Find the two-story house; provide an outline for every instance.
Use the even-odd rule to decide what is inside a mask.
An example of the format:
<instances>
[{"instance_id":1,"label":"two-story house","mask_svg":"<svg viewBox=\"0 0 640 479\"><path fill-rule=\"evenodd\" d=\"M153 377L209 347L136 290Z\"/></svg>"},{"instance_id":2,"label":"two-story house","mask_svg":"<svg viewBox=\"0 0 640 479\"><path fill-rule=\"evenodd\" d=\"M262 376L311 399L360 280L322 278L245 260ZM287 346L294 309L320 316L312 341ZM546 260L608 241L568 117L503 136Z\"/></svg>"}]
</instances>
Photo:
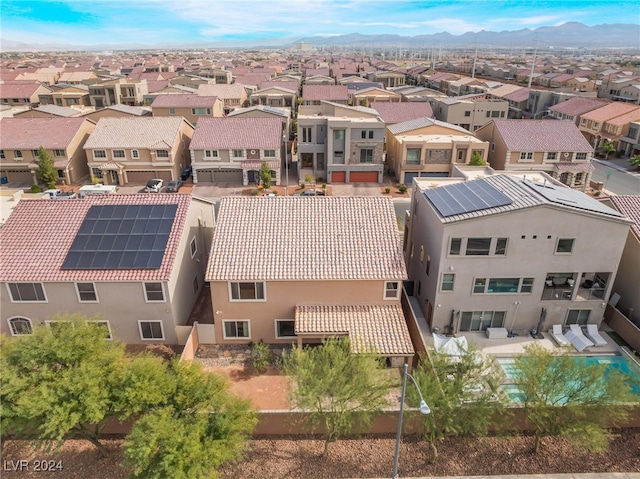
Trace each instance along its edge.
<instances>
[{"instance_id":1,"label":"two-story house","mask_svg":"<svg viewBox=\"0 0 640 479\"><path fill-rule=\"evenodd\" d=\"M152 114L155 117L163 117L172 116L183 117L193 125L195 126L199 119L207 117L224 117L224 106L222 101L216 97L196 95L197 94L161 94L156 96L151 104Z\"/></svg>"},{"instance_id":2,"label":"two-story house","mask_svg":"<svg viewBox=\"0 0 640 479\"><path fill-rule=\"evenodd\" d=\"M107 184L124 186L129 183L142 183L154 178L162 179L166 182L179 178L181 172L189 163L189 143L193 135L194 127L182 117L128 117L126 118L102 118L84 146L92 180L96 179Z\"/></svg>"},{"instance_id":3,"label":"two-story house","mask_svg":"<svg viewBox=\"0 0 640 479\"><path fill-rule=\"evenodd\" d=\"M0 81L0 104L15 107L35 107L39 105L39 95L50 94L51 90L46 86L36 81L6 80Z\"/></svg>"},{"instance_id":4,"label":"two-story house","mask_svg":"<svg viewBox=\"0 0 640 479\"><path fill-rule=\"evenodd\" d=\"M638 109L637 105L619 102L611 102L599 108L590 111L580 116L578 127L587 140L591 143L594 149L599 148L603 144L606 137L603 130L605 122L609 121Z\"/></svg>"},{"instance_id":5,"label":"two-story house","mask_svg":"<svg viewBox=\"0 0 640 479\"><path fill-rule=\"evenodd\" d=\"M102 108L118 104L123 104L131 106L142 105L144 102L144 96L149 93L147 81L146 79L137 80L125 78L120 78L109 80L89 85L89 94L91 105L97 108Z\"/></svg>"},{"instance_id":6,"label":"two-story house","mask_svg":"<svg viewBox=\"0 0 640 479\"><path fill-rule=\"evenodd\" d=\"M349 95L347 86L343 85L303 85L302 90L302 105L307 106L320 106L323 101L328 101L337 104L342 104L346 105L348 103Z\"/></svg>"},{"instance_id":7,"label":"two-story house","mask_svg":"<svg viewBox=\"0 0 640 479\"><path fill-rule=\"evenodd\" d=\"M572 121L526 120L493 120L476 131L477 138L490 143L488 159L490 166L497 170L507 170L515 172L543 171L567 185L584 191L588 185L593 169L591 162L593 148Z\"/></svg>"},{"instance_id":8,"label":"two-story house","mask_svg":"<svg viewBox=\"0 0 640 479\"><path fill-rule=\"evenodd\" d=\"M394 174L398 181L410 186L414 177L447 177L451 175L454 166L468 164L471 158L475 154L486 160L490 143L478 139L465 129L455 125L428 118L420 118L387 126L386 133L386 155L387 164Z\"/></svg>"},{"instance_id":9,"label":"two-story house","mask_svg":"<svg viewBox=\"0 0 640 479\"><path fill-rule=\"evenodd\" d=\"M423 117L433 118L434 114L430 104L427 102L403 102L399 103L393 102L373 102L369 107L376 111L387 126Z\"/></svg>"},{"instance_id":10,"label":"two-story house","mask_svg":"<svg viewBox=\"0 0 640 479\"><path fill-rule=\"evenodd\" d=\"M600 324L616 275L631 222L622 214L580 192L553 181L532 181L526 178L500 174L481 179L432 188L429 180L415 180L405 232L405 255L409 278L413 283L413 296L430 328L449 334L486 330L490 326L511 331L545 331L555 324ZM606 232L606 241L594 241L594 232Z\"/></svg>"},{"instance_id":11,"label":"two-story house","mask_svg":"<svg viewBox=\"0 0 640 479\"><path fill-rule=\"evenodd\" d=\"M228 117L224 118L204 118L197 125L189 148L190 152L194 183L203 182L222 182L246 185L259 182L259 171L263 162L267 163L271 170L273 184L280 185L280 177L284 134L282 120L276 117Z\"/></svg>"},{"instance_id":12,"label":"two-story house","mask_svg":"<svg viewBox=\"0 0 640 479\"><path fill-rule=\"evenodd\" d=\"M471 132L475 131L481 126L487 123L493 118L508 118L509 106L508 101L499 99L490 99L483 95L468 95L461 97L454 97L434 98L431 102L434 115L437 120L459 126Z\"/></svg>"},{"instance_id":13,"label":"two-story house","mask_svg":"<svg viewBox=\"0 0 640 479\"><path fill-rule=\"evenodd\" d=\"M392 200L387 197L325 197L305 198L288 196L271 198L247 197L224 197L220 203L206 278L210 285L214 317L216 342L223 344L245 344L262 340L267 343L297 344L317 343L326 337L348 336L354 352L372 350L389 359L393 367L411 359L414 352L401 306L402 281L407 278Z\"/></svg>"},{"instance_id":14,"label":"two-story house","mask_svg":"<svg viewBox=\"0 0 640 479\"><path fill-rule=\"evenodd\" d=\"M297 87L291 88L293 82L274 82L269 82L271 85L263 87L252 92L249 99L250 104L254 106L259 105L267 106L275 108L282 108L280 107L292 108L296 105L297 99Z\"/></svg>"},{"instance_id":15,"label":"two-story house","mask_svg":"<svg viewBox=\"0 0 640 479\"><path fill-rule=\"evenodd\" d=\"M162 343L183 345L190 330L186 323L197 298L204 285L204 277L212 235L214 215L212 202L182 194L132 195L118 194L114 195L89 195L83 199L72 199L63 201L41 200L20 201L0 231L0 300L2 304L0 331L9 336L29 335L37 324L52 324L52 316L59 314L82 314L106 326L107 338L116 338L128 344Z\"/></svg>"},{"instance_id":16,"label":"two-story house","mask_svg":"<svg viewBox=\"0 0 640 479\"><path fill-rule=\"evenodd\" d=\"M53 160L58 173L58 182L69 184L78 181L89 173L86 155L83 148L89 136L96 126L93 121L80 117L49 117L47 118L5 118L0 121L0 177L5 179L8 184L17 183L38 184L36 174L39 149L42 145Z\"/></svg>"},{"instance_id":17,"label":"two-story house","mask_svg":"<svg viewBox=\"0 0 640 479\"><path fill-rule=\"evenodd\" d=\"M383 178L384 160L383 156L385 135L385 124L380 118L375 110L363 107L352 107L331 102L322 101L318 106L300 106L298 114L298 167L299 179L310 175L316 179L321 178L331 183L382 182Z\"/></svg>"},{"instance_id":18,"label":"two-story house","mask_svg":"<svg viewBox=\"0 0 640 479\"><path fill-rule=\"evenodd\" d=\"M618 151L621 151L625 155L631 157L635 155L640 154L640 121L629 122L626 134L621 138L618 147Z\"/></svg>"},{"instance_id":19,"label":"two-story house","mask_svg":"<svg viewBox=\"0 0 640 479\"><path fill-rule=\"evenodd\" d=\"M225 114L237 108L248 106L248 95L247 90L242 84L202 84L198 86L198 95L207 96L214 96L222 100Z\"/></svg>"},{"instance_id":20,"label":"two-story house","mask_svg":"<svg viewBox=\"0 0 640 479\"><path fill-rule=\"evenodd\" d=\"M563 120L572 120L577 126L579 122L580 116L605 105L605 101L592 98L582 97L574 97L552 106L548 110L548 115L553 118Z\"/></svg>"}]
</instances>

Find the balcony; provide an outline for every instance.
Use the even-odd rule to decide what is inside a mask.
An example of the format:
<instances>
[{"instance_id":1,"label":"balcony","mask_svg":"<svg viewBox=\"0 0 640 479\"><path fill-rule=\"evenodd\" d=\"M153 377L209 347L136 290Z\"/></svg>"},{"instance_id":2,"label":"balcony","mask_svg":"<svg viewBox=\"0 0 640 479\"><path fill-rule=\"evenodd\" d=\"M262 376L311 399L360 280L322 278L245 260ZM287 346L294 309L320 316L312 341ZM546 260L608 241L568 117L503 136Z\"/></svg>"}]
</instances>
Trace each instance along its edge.
<instances>
[{"instance_id":1,"label":"balcony","mask_svg":"<svg viewBox=\"0 0 640 479\"><path fill-rule=\"evenodd\" d=\"M571 301L575 287L575 273L551 273L546 275L545 284L541 298L541 300L558 301Z\"/></svg>"},{"instance_id":2,"label":"balcony","mask_svg":"<svg viewBox=\"0 0 640 479\"><path fill-rule=\"evenodd\" d=\"M585 273L582 278L581 282L578 286L576 300L593 300L602 301L605 297L608 282L610 277L610 273Z\"/></svg>"}]
</instances>

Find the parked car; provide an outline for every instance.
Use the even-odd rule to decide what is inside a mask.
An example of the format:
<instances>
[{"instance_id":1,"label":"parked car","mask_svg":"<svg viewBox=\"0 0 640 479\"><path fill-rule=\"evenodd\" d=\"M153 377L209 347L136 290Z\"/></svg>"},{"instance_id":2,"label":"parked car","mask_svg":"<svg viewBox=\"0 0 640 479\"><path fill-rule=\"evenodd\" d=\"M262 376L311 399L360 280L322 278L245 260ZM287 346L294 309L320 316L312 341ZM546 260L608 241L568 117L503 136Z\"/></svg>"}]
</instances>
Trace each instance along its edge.
<instances>
[{"instance_id":1,"label":"parked car","mask_svg":"<svg viewBox=\"0 0 640 479\"><path fill-rule=\"evenodd\" d=\"M302 197L316 196L317 194L315 190L306 190L301 193L297 193L293 195L296 196L304 196Z\"/></svg>"},{"instance_id":2,"label":"parked car","mask_svg":"<svg viewBox=\"0 0 640 479\"><path fill-rule=\"evenodd\" d=\"M181 179L184 181L186 181L192 174L192 167L186 167L183 171L181 175Z\"/></svg>"},{"instance_id":3,"label":"parked car","mask_svg":"<svg viewBox=\"0 0 640 479\"><path fill-rule=\"evenodd\" d=\"M72 191L68 192L63 192L58 189L48 189L43 192L43 198L48 199L74 199L77 197L76 193Z\"/></svg>"},{"instance_id":4,"label":"parked car","mask_svg":"<svg viewBox=\"0 0 640 479\"><path fill-rule=\"evenodd\" d=\"M179 190L184 184L182 180L173 180L168 183L167 187L166 192L178 192Z\"/></svg>"},{"instance_id":5,"label":"parked car","mask_svg":"<svg viewBox=\"0 0 640 479\"><path fill-rule=\"evenodd\" d=\"M149 193L153 192L155 193L159 193L163 186L163 180L161 179L152 179L147 182L145 189L145 192Z\"/></svg>"}]
</instances>

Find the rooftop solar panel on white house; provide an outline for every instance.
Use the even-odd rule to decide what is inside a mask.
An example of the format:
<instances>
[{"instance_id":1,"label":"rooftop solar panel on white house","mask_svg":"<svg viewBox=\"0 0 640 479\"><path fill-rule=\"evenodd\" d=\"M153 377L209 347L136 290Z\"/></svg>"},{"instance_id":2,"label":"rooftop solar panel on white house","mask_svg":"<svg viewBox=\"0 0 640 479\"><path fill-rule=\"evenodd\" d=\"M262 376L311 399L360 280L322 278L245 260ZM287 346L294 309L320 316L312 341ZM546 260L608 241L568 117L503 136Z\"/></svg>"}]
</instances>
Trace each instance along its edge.
<instances>
[{"instance_id":1,"label":"rooftop solar panel on white house","mask_svg":"<svg viewBox=\"0 0 640 479\"><path fill-rule=\"evenodd\" d=\"M511 204L512 200L485 181L479 180L476 181L454 184L427 190L424 193L427 198L433 205L442 217L447 217L465 213L469 213L495 207L504 206Z\"/></svg>"}]
</instances>

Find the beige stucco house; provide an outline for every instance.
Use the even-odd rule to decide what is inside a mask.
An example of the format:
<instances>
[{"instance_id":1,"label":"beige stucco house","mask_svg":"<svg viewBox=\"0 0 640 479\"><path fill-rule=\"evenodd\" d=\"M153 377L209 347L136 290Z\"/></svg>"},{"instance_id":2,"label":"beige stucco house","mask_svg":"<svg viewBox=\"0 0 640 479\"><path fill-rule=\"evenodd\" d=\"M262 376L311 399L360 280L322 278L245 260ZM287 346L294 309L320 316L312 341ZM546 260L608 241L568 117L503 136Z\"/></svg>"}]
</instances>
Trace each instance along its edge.
<instances>
[{"instance_id":1,"label":"beige stucco house","mask_svg":"<svg viewBox=\"0 0 640 479\"><path fill-rule=\"evenodd\" d=\"M176 192L176 194L87 195L84 199L20 201L0 231L0 300L2 304L0 331L8 336L29 335L36 324L47 323L58 313L97 316L106 327L111 338L117 338L128 344L162 343L169 344L183 344L191 328L185 325L197 298L204 285L204 275L214 222L213 203Z\"/></svg>"},{"instance_id":2,"label":"beige stucco house","mask_svg":"<svg viewBox=\"0 0 640 479\"><path fill-rule=\"evenodd\" d=\"M348 336L355 351L373 349L396 365L412 358L414 351L400 303L402 283L406 276L392 199L383 197L256 197L226 197L221 200L206 278L210 285L214 315L216 342L226 344L245 344L262 340L267 343L316 343L325 337Z\"/></svg>"},{"instance_id":3,"label":"beige stucco house","mask_svg":"<svg viewBox=\"0 0 640 479\"><path fill-rule=\"evenodd\" d=\"M438 120L460 126L469 131L473 132L494 118L507 118L509 110L509 105L508 101L500 99L491 99L486 97L486 95L468 95L464 97L452 97L436 98L431 101L434 116Z\"/></svg>"},{"instance_id":4,"label":"beige stucco house","mask_svg":"<svg viewBox=\"0 0 640 479\"><path fill-rule=\"evenodd\" d=\"M500 174L480 179L432 188L429 180L416 180L413 187L411 208L405 230L405 254L409 278L413 283L413 298L431 330L454 334L470 331L485 331L488 327L503 328L509 331L549 330L553 324L600 324L615 280L631 222L622 214L579 192L554 181L532 181L526 178ZM594 241L596 232L606 232L606 240Z\"/></svg>"},{"instance_id":5,"label":"beige stucco house","mask_svg":"<svg viewBox=\"0 0 640 479\"><path fill-rule=\"evenodd\" d=\"M84 146L92 180L96 179L107 184L122 186L131 182L143 183L153 178L162 179L167 182L178 178L182 170L190 164L189 144L193 135L194 127L182 117L131 117L129 118L102 118Z\"/></svg>"},{"instance_id":6,"label":"beige stucco house","mask_svg":"<svg viewBox=\"0 0 640 479\"><path fill-rule=\"evenodd\" d=\"M195 126L199 119L210 117L224 117L224 109L223 102L216 97L202 96L194 94L162 94L155 97L151 104L152 114L155 117L183 117L193 125Z\"/></svg>"},{"instance_id":7,"label":"beige stucco house","mask_svg":"<svg viewBox=\"0 0 640 479\"><path fill-rule=\"evenodd\" d=\"M89 85L90 104L96 108L102 108L122 103L123 104L133 106L144 104L144 96L149 93L146 79L139 80L124 78L119 78L95 83Z\"/></svg>"}]
</instances>

